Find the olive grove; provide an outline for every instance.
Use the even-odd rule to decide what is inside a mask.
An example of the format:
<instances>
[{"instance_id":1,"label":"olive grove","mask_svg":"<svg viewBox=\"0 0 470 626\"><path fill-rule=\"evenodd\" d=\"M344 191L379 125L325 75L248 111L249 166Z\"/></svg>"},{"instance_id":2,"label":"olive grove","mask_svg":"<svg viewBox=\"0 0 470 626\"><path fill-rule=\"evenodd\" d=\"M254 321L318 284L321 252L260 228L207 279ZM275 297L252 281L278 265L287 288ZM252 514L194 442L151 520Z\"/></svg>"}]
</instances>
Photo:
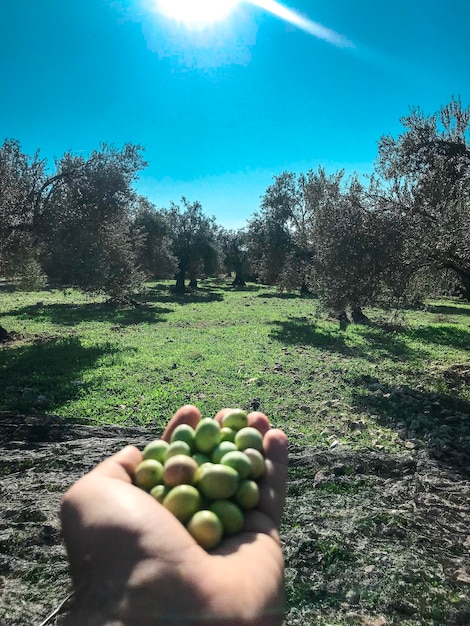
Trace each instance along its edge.
<instances>
[{"instance_id":1,"label":"olive grove","mask_svg":"<svg viewBox=\"0 0 470 626\"><path fill-rule=\"evenodd\" d=\"M32 157L24 154L18 141L7 139L0 148L0 275L26 289L69 286L109 295L114 302L123 300L148 280L174 277L176 292L196 287L199 277L235 272L233 286L244 287L247 278L307 295L315 294L324 308L359 319L364 306L375 304L400 306L438 293L453 293L470 300L470 108L465 109L459 99L454 99L429 116L417 108L401 119L403 130L397 137L385 135L379 139L374 175L364 179L357 174L346 177L344 170L328 174L323 166L305 173L284 172L275 176L262 197L259 209L242 229L224 229L204 213L201 203L182 198L181 203L159 208L135 191L135 182L146 165L140 145L126 144L120 149L105 144L87 156L66 153L56 160L53 168L36 152Z\"/></svg>"},{"instance_id":2,"label":"olive grove","mask_svg":"<svg viewBox=\"0 0 470 626\"><path fill-rule=\"evenodd\" d=\"M340 313L349 308L354 318L360 319L362 307L372 304L400 306L442 292L458 294L469 300L470 293L470 109L463 109L459 100L454 99L435 114L426 116L417 108L401 120L405 131L397 138L385 135L380 139L374 175L363 181L356 174L347 179L343 171L327 175L323 167L301 174L285 172L275 178L263 197L260 210L249 223L250 259L260 280L284 289L300 289L303 293L314 292L326 308Z\"/></svg>"}]
</instances>

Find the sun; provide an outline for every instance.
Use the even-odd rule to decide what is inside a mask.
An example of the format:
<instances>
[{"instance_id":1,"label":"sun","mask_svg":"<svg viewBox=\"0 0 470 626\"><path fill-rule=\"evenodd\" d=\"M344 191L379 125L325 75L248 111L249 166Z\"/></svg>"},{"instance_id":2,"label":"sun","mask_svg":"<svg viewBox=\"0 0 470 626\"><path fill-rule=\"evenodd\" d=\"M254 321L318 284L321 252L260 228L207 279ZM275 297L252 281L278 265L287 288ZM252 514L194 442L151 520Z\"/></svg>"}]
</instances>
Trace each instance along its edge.
<instances>
[{"instance_id":1,"label":"sun","mask_svg":"<svg viewBox=\"0 0 470 626\"><path fill-rule=\"evenodd\" d=\"M200 28L225 19L241 1L239 0L155 0L157 10L167 17L182 23L189 28Z\"/></svg>"}]
</instances>

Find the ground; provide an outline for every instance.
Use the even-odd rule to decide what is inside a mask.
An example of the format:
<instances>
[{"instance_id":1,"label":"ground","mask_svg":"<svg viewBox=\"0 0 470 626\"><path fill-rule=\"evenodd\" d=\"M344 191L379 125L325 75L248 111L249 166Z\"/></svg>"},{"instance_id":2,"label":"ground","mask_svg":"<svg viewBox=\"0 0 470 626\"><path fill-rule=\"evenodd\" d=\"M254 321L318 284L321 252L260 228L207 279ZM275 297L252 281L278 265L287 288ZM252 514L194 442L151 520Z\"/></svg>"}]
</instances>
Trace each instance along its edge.
<instances>
[{"instance_id":1,"label":"ground","mask_svg":"<svg viewBox=\"0 0 470 626\"><path fill-rule=\"evenodd\" d=\"M288 603L285 625L343 625L384 626L388 624L464 625L470 623L470 484L466 470L430 457L424 449L412 449L398 454L349 450L344 447L321 449L302 446L301 440L290 443L288 496L281 535L286 562L286 580ZM27 626L41 623L68 594L71 588L58 517L61 496L73 482L105 457L130 442L140 447L160 434L143 428L85 426L49 416L25 416L0 412L1 478L0 493L0 623L4 626ZM61 615L49 623L61 624Z\"/></svg>"}]
</instances>

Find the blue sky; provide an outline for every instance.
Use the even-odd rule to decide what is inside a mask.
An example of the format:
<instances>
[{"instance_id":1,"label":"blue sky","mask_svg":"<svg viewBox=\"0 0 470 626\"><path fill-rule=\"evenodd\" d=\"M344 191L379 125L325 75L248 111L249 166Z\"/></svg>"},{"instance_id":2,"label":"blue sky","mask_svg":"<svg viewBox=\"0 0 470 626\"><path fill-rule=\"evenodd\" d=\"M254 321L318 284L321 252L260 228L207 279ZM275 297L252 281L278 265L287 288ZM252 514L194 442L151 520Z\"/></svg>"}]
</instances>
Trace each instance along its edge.
<instances>
[{"instance_id":1,"label":"blue sky","mask_svg":"<svg viewBox=\"0 0 470 626\"><path fill-rule=\"evenodd\" d=\"M414 105L431 114L449 101L452 95L460 96L464 106L470 105L470 2L466 0L398 0L380 3L375 0L286 0L283 5L315 22L331 30L329 42L249 2L241 2L225 21L193 31L157 12L155 0L0 0L0 139L18 139L26 153L37 151L51 162L68 150L86 155L105 141L119 147L128 142L143 145L148 166L142 173L136 187L160 208L179 201L182 195L201 202L204 212L226 227L239 228L259 209L260 198L275 176L285 170L300 172L322 165L330 172L344 167L349 172L370 173L377 153L377 142L383 134L397 135L401 129L399 120Z\"/></svg>"}]
</instances>

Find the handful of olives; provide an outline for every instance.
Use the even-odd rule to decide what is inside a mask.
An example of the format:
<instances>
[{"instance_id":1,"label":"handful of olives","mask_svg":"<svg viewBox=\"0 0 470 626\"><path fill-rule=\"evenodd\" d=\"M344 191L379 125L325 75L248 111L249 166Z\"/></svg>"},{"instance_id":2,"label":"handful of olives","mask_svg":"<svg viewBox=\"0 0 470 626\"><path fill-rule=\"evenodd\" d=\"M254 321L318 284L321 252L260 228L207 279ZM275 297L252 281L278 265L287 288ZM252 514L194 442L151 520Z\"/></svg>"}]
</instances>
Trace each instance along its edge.
<instances>
[{"instance_id":1,"label":"handful of olives","mask_svg":"<svg viewBox=\"0 0 470 626\"><path fill-rule=\"evenodd\" d=\"M224 536L235 535L243 530L245 512L257 506L259 499L259 489L257 481L264 473L263 436L256 428L248 426L248 416L242 409L231 409L222 416L221 424L213 418L202 418L194 430L189 424L180 424L173 431L169 442L159 439L150 442L143 450L143 460L135 470L134 481L137 486L147 491L183 524L199 545L208 550L217 546Z\"/></svg>"}]
</instances>

